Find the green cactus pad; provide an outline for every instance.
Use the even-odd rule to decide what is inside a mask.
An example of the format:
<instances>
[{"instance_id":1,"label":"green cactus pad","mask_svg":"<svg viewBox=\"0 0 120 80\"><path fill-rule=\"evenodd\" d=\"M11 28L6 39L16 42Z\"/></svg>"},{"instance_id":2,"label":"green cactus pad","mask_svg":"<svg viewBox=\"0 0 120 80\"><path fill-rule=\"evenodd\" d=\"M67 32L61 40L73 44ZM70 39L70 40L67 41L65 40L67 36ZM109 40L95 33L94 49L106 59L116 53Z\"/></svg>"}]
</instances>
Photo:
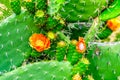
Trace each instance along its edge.
<instances>
[{"instance_id":1,"label":"green cactus pad","mask_svg":"<svg viewBox=\"0 0 120 80\"><path fill-rule=\"evenodd\" d=\"M71 80L71 69L72 67L69 62L60 62L54 61L50 61L48 62L39 62L32 64L28 64L30 65L23 66L5 74L0 77L0 80Z\"/></svg>"},{"instance_id":2,"label":"green cactus pad","mask_svg":"<svg viewBox=\"0 0 120 80\"><path fill-rule=\"evenodd\" d=\"M120 0L114 0L113 1L109 6L109 7L102 12L99 17L101 19L99 20L106 21L112 18L116 17L120 15L120 9L119 11L120 7ZM112 0L111 0L111 1L112 1Z\"/></svg>"},{"instance_id":3,"label":"green cactus pad","mask_svg":"<svg viewBox=\"0 0 120 80\"><path fill-rule=\"evenodd\" d=\"M100 14L101 11L107 6L108 2L105 0L66 0L63 5L62 8L61 6L59 12L62 18L67 19L65 20L69 22L84 21L89 21L87 20L92 19Z\"/></svg>"},{"instance_id":4,"label":"green cactus pad","mask_svg":"<svg viewBox=\"0 0 120 80\"><path fill-rule=\"evenodd\" d=\"M8 71L14 68L16 68L16 66L20 66L22 63L24 59L24 57L26 54L31 52L31 47L29 45L29 38L32 34L33 33L38 32L38 28L33 24L33 20L31 16L25 12L17 16L14 14L9 17L1 22L0 25L0 72L3 72Z\"/></svg>"},{"instance_id":5,"label":"green cactus pad","mask_svg":"<svg viewBox=\"0 0 120 80\"><path fill-rule=\"evenodd\" d=\"M120 78L120 67L119 69L120 65L120 42L116 42L112 43L108 42L110 43L97 43L93 42L95 43L91 43L91 46L89 52L87 56L89 58L91 65L90 63L89 70L89 74L93 75L94 79L97 80L120 80L117 78Z\"/></svg>"}]
</instances>

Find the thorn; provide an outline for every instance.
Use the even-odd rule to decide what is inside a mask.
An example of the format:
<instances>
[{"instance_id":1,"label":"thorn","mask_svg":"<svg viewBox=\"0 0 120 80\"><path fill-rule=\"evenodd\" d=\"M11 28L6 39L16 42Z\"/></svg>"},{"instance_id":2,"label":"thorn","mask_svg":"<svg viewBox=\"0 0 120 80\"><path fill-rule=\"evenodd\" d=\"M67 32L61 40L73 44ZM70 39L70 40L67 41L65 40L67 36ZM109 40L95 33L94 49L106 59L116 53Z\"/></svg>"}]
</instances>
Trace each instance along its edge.
<instances>
[{"instance_id":1,"label":"thorn","mask_svg":"<svg viewBox=\"0 0 120 80\"><path fill-rule=\"evenodd\" d=\"M29 77L33 77L32 73L31 75L30 73Z\"/></svg>"},{"instance_id":2,"label":"thorn","mask_svg":"<svg viewBox=\"0 0 120 80\"><path fill-rule=\"evenodd\" d=\"M67 78L65 77L63 77L63 80L67 80Z\"/></svg>"},{"instance_id":3,"label":"thorn","mask_svg":"<svg viewBox=\"0 0 120 80\"><path fill-rule=\"evenodd\" d=\"M76 9L76 4L72 4L74 8L75 7Z\"/></svg>"},{"instance_id":4,"label":"thorn","mask_svg":"<svg viewBox=\"0 0 120 80\"><path fill-rule=\"evenodd\" d=\"M0 38L2 36L1 32L0 34Z\"/></svg>"},{"instance_id":5,"label":"thorn","mask_svg":"<svg viewBox=\"0 0 120 80\"><path fill-rule=\"evenodd\" d=\"M7 32L7 38L10 34L10 32Z\"/></svg>"},{"instance_id":6,"label":"thorn","mask_svg":"<svg viewBox=\"0 0 120 80\"><path fill-rule=\"evenodd\" d=\"M5 53L7 58L8 58L8 53L7 52Z\"/></svg>"},{"instance_id":7,"label":"thorn","mask_svg":"<svg viewBox=\"0 0 120 80\"><path fill-rule=\"evenodd\" d=\"M13 60L11 59L10 58L10 63L13 64Z\"/></svg>"},{"instance_id":8,"label":"thorn","mask_svg":"<svg viewBox=\"0 0 120 80\"><path fill-rule=\"evenodd\" d=\"M13 41L10 42L11 46L13 46Z\"/></svg>"},{"instance_id":9,"label":"thorn","mask_svg":"<svg viewBox=\"0 0 120 80\"><path fill-rule=\"evenodd\" d=\"M38 70L41 70L41 67L38 67Z\"/></svg>"},{"instance_id":10,"label":"thorn","mask_svg":"<svg viewBox=\"0 0 120 80\"><path fill-rule=\"evenodd\" d=\"M52 80L56 79L55 78L55 75L52 75Z\"/></svg>"},{"instance_id":11,"label":"thorn","mask_svg":"<svg viewBox=\"0 0 120 80\"><path fill-rule=\"evenodd\" d=\"M19 76L18 75L15 79L15 80L19 80Z\"/></svg>"},{"instance_id":12,"label":"thorn","mask_svg":"<svg viewBox=\"0 0 120 80\"><path fill-rule=\"evenodd\" d=\"M16 32L19 33L19 29L17 28Z\"/></svg>"},{"instance_id":13,"label":"thorn","mask_svg":"<svg viewBox=\"0 0 120 80\"><path fill-rule=\"evenodd\" d=\"M3 46L5 45L1 44L1 49L5 47Z\"/></svg>"},{"instance_id":14,"label":"thorn","mask_svg":"<svg viewBox=\"0 0 120 80\"><path fill-rule=\"evenodd\" d=\"M85 7L86 3L85 0L80 2L83 3Z\"/></svg>"},{"instance_id":15,"label":"thorn","mask_svg":"<svg viewBox=\"0 0 120 80\"><path fill-rule=\"evenodd\" d=\"M111 63L109 62L106 63L108 64L106 65L111 66Z\"/></svg>"},{"instance_id":16,"label":"thorn","mask_svg":"<svg viewBox=\"0 0 120 80\"><path fill-rule=\"evenodd\" d=\"M21 38L21 41L23 41L23 37L21 36L20 40Z\"/></svg>"},{"instance_id":17,"label":"thorn","mask_svg":"<svg viewBox=\"0 0 120 80\"><path fill-rule=\"evenodd\" d=\"M16 49L17 52L21 52L21 50L20 49Z\"/></svg>"},{"instance_id":18,"label":"thorn","mask_svg":"<svg viewBox=\"0 0 120 80\"><path fill-rule=\"evenodd\" d=\"M104 77L102 75L101 79L104 80Z\"/></svg>"},{"instance_id":19,"label":"thorn","mask_svg":"<svg viewBox=\"0 0 120 80\"><path fill-rule=\"evenodd\" d=\"M26 25L25 30L28 30L26 29L30 30L29 29L28 25Z\"/></svg>"},{"instance_id":20,"label":"thorn","mask_svg":"<svg viewBox=\"0 0 120 80\"><path fill-rule=\"evenodd\" d=\"M83 17L81 16L83 15L78 15L79 18Z\"/></svg>"},{"instance_id":21,"label":"thorn","mask_svg":"<svg viewBox=\"0 0 120 80\"><path fill-rule=\"evenodd\" d=\"M47 75L49 73L46 71L45 70L44 75Z\"/></svg>"},{"instance_id":22,"label":"thorn","mask_svg":"<svg viewBox=\"0 0 120 80\"><path fill-rule=\"evenodd\" d=\"M113 70L113 74L116 74L116 72L117 71Z\"/></svg>"},{"instance_id":23,"label":"thorn","mask_svg":"<svg viewBox=\"0 0 120 80\"><path fill-rule=\"evenodd\" d=\"M99 70L99 67L97 65L96 70Z\"/></svg>"},{"instance_id":24,"label":"thorn","mask_svg":"<svg viewBox=\"0 0 120 80\"><path fill-rule=\"evenodd\" d=\"M92 59L94 59L95 55L96 54L92 54Z\"/></svg>"},{"instance_id":25,"label":"thorn","mask_svg":"<svg viewBox=\"0 0 120 80\"><path fill-rule=\"evenodd\" d=\"M96 1L93 1L94 6L96 3Z\"/></svg>"},{"instance_id":26,"label":"thorn","mask_svg":"<svg viewBox=\"0 0 120 80\"><path fill-rule=\"evenodd\" d=\"M17 24L18 20L16 18L15 22L15 26Z\"/></svg>"},{"instance_id":27,"label":"thorn","mask_svg":"<svg viewBox=\"0 0 120 80\"><path fill-rule=\"evenodd\" d=\"M64 8L60 9L64 12L65 12Z\"/></svg>"},{"instance_id":28,"label":"thorn","mask_svg":"<svg viewBox=\"0 0 120 80\"><path fill-rule=\"evenodd\" d=\"M62 68L60 68L60 71L64 71L64 69Z\"/></svg>"},{"instance_id":29,"label":"thorn","mask_svg":"<svg viewBox=\"0 0 120 80\"><path fill-rule=\"evenodd\" d=\"M24 16L23 21L26 21L26 17L25 18Z\"/></svg>"}]
</instances>

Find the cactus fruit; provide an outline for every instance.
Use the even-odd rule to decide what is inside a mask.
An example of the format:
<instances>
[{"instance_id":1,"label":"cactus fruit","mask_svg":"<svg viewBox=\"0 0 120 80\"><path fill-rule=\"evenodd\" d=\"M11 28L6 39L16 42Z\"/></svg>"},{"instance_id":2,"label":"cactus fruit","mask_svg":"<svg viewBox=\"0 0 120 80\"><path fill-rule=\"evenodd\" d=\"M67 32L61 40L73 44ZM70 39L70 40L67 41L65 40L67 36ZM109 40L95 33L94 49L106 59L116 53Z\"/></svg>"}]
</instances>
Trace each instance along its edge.
<instances>
[{"instance_id":1,"label":"cactus fruit","mask_svg":"<svg viewBox=\"0 0 120 80\"><path fill-rule=\"evenodd\" d=\"M52 17L48 17L47 20L46 25L47 29L52 29L56 27L58 23L58 21Z\"/></svg>"},{"instance_id":2,"label":"cactus fruit","mask_svg":"<svg viewBox=\"0 0 120 80\"><path fill-rule=\"evenodd\" d=\"M67 49L66 51L66 49L67 47L65 42L64 41L60 41L59 43L58 41L58 44L56 48L56 59L59 61L63 61L65 57Z\"/></svg>"},{"instance_id":3,"label":"cactus fruit","mask_svg":"<svg viewBox=\"0 0 120 80\"><path fill-rule=\"evenodd\" d=\"M76 64L82 56L82 53L81 55L78 51L77 53L76 46L77 45L70 44L67 51L66 57L69 62L71 62L72 65Z\"/></svg>"},{"instance_id":4,"label":"cactus fruit","mask_svg":"<svg viewBox=\"0 0 120 80\"><path fill-rule=\"evenodd\" d=\"M0 80L72 80L71 77L71 69L72 67L69 62L63 62L51 61L47 62L41 61L43 62L32 63L34 64L29 64L25 66L23 66L17 69L2 75L1 77L0 75Z\"/></svg>"},{"instance_id":5,"label":"cactus fruit","mask_svg":"<svg viewBox=\"0 0 120 80\"><path fill-rule=\"evenodd\" d=\"M35 14L35 4L33 0L27 0L29 1L25 1L25 5L27 9L30 13Z\"/></svg>"},{"instance_id":6,"label":"cactus fruit","mask_svg":"<svg viewBox=\"0 0 120 80\"><path fill-rule=\"evenodd\" d=\"M79 40L76 44L76 50L80 53L85 53L86 49L86 45L85 41L83 37L79 37Z\"/></svg>"},{"instance_id":7,"label":"cactus fruit","mask_svg":"<svg viewBox=\"0 0 120 80\"><path fill-rule=\"evenodd\" d=\"M21 12L21 5L20 0L12 0L10 4L11 4L11 7L13 11L16 15L19 15Z\"/></svg>"},{"instance_id":8,"label":"cactus fruit","mask_svg":"<svg viewBox=\"0 0 120 80\"><path fill-rule=\"evenodd\" d=\"M92 18L92 19L100 14L101 10L103 10L107 5L108 7L108 2L105 0L78 0L80 1L76 0L66 0L60 9L59 12L62 17L63 18L67 21L70 22L85 21L87 21Z\"/></svg>"},{"instance_id":9,"label":"cactus fruit","mask_svg":"<svg viewBox=\"0 0 120 80\"><path fill-rule=\"evenodd\" d=\"M91 74L94 78L96 80L120 80L118 79L120 75L120 67L119 69L120 64L120 60L119 56L120 58L120 52L119 54L120 50L119 48L120 46L120 42L115 42L111 43L107 42L109 43L98 43L92 42L94 43L90 43L91 45L87 56L90 61L90 63L91 63L89 67L89 72L88 70L89 74Z\"/></svg>"},{"instance_id":10,"label":"cactus fruit","mask_svg":"<svg viewBox=\"0 0 120 80\"><path fill-rule=\"evenodd\" d=\"M85 73L88 69L89 64L90 64L88 60L86 58L82 58L79 62L78 60L78 63L74 65L72 69L73 75L77 74L78 73L81 75L85 74Z\"/></svg>"},{"instance_id":11,"label":"cactus fruit","mask_svg":"<svg viewBox=\"0 0 120 80\"><path fill-rule=\"evenodd\" d=\"M25 12L23 12L23 13L17 16L16 15L12 15L6 19L1 22L0 25L0 58L1 56L0 61L0 72L3 72L8 71L14 68L16 68L16 66L20 66L24 60L25 59L25 55L28 55L26 54L31 53L31 49L28 42L29 38L29 36L33 33L38 32L38 28L34 26L36 25L32 23L33 21L33 20L29 14Z\"/></svg>"},{"instance_id":12,"label":"cactus fruit","mask_svg":"<svg viewBox=\"0 0 120 80\"><path fill-rule=\"evenodd\" d=\"M47 1L48 0L36 0L36 9L39 10L46 10L46 9L47 5L46 7Z\"/></svg>"}]
</instances>

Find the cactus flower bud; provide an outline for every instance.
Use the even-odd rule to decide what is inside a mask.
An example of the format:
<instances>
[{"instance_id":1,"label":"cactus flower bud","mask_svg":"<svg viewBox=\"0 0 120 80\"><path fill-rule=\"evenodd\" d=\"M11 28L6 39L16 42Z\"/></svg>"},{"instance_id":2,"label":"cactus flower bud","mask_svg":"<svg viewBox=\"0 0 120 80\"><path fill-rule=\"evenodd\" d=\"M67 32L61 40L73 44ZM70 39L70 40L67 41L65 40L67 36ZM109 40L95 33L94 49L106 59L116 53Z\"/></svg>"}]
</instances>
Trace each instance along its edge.
<instances>
[{"instance_id":1,"label":"cactus flower bud","mask_svg":"<svg viewBox=\"0 0 120 80\"><path fill-rule=\"evenodd\" d=\"M85 38L79 37L79 40L76 45L76 50L81 53L84 53L86 49L86 45L84 39Z\"/></svg>"},{"instance_id":2,"label":"cactus flower bud","mask_svg":"<svg viewBox=\"0 0 120 80\"><path fill-rule=\"evenodd\" d=\"M82 80L81 75L80 77L79 73L78 73L74 75L72 79L73 80Z\"/></svg>"}]
</instances>

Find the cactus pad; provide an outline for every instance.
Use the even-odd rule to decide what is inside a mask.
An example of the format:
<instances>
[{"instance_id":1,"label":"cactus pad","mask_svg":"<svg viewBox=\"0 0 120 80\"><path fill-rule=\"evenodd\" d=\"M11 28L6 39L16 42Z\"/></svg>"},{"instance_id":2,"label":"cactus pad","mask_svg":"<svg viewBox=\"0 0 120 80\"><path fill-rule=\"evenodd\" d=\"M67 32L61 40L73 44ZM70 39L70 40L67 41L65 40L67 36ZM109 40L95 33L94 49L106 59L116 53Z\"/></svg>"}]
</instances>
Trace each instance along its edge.
<instances>
[{"instance_id":1,"label":"cactus pad","mask_svg":"<svg viewBox=\"0 0 120 80\"><path fill-rule=\"evenodd\" d=\"M102 10L107 6L108 2L105 0L66 0L63 5L60 9L60 11L59 11L61 16L64 18L69 22L84 21L88 21L88 20L93 18L99 15L101 11Z\"/></svg>"},{"instance_id":2,"label":"cactus pad","mask_svg":"<svg viewBox=\"0 0 120 80\"><path fill-rule=\"evenodd\" d=\"M92 43L92 44L89 51L88 56L89 59L91 64L90 64L89 68L91 76L92 74L95 80L120 80L118 79L120 75L120 67L119 69L120 63L120 57L119 59L120 55L120 48L119 50L120 46L120 42L115 42L113 43Z\"/></svg>"},{"instance_id":3,"label":"cactus pad","mask_svg":"<svg viewBox=\"0 0 120 80\"><path fill-rule=\"evenodd\" d=\"M31 52L31 49L28 42L29 42L29 38L32 33L38 32L38 28L32 23L33 21L29 14L26 13L22 13L22 14L18 16L14 15L14 14L9 17L1 22L0 25L0 72L3 72L8 71L14 68L16 68L16 66L20 66L22 63L24 59L24 57L26 54Z\"/></svg>"},{"instance_id":4,"label":"cactus pad","mask_svg":"<svg viewBox=\"0 0 120 80\"><path fill-rule=\"evenodd\" d=\"M8 80L6 79L13 80L71 80L71 69L72 67L69 62L60 62L54 61L50 61L48 62L39 62L32 64L26 65L28 66L23 66L17 69L7 73L0 77L0 80Z\"/></svg>"}]
</instances>

